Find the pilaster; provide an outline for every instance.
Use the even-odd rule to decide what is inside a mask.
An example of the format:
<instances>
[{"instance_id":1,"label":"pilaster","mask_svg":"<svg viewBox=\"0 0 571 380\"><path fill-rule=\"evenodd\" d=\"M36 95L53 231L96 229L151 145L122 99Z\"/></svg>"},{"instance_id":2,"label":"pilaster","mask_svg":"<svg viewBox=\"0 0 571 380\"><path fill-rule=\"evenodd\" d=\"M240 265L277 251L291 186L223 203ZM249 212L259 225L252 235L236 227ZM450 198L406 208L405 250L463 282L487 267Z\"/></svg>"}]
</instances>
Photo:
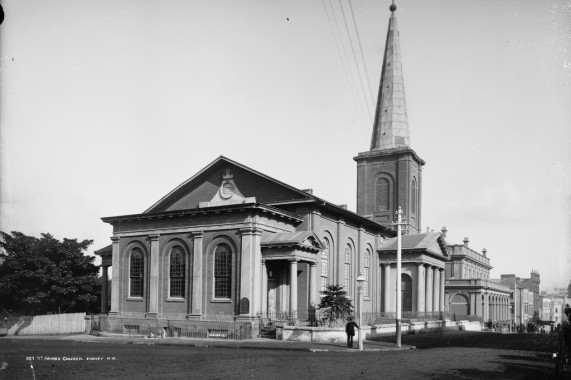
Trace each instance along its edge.
<instances>
[{"instance_id":1,"label":"pilaster","mask_svg":"<svg viewBox=\"0 0 571 380\"><path fill-rule=\"evenodd\" d=\"M158 315L159 311L158 309L159 305L159 266L160 262L159 241L159 234L153 234L148 236L150 243L150 265L149 270L150 274L149 285L149 295L148 314L153 315Z\"/></svg>"},{"instance_id":2,"label":"pilaster","mask_svg":"<svg viewBox=\"0 0 571 380\"><path fill-rule=\"evenodd\" d=\"M192 271L193 269L192 278L192 298L190 301L190 314L194 316L199 316L202 314L203 290L203 231L197 231L192 234L193 244L193 264Z\"/></svg>"},{"instance_id":3,"label":"pilaster","mask_svg":"<svg viewBox=\"0 0 571 380\"><path fill-rule=\"evenodd\" d=\"M112 280L111 289L112 287L111 296L111 309L110 314L117 314L120 310L119 311L120 299L120 285L122 278L120 268L120 262L119 237L112 237Z\"/></svg>"}]
</instances>

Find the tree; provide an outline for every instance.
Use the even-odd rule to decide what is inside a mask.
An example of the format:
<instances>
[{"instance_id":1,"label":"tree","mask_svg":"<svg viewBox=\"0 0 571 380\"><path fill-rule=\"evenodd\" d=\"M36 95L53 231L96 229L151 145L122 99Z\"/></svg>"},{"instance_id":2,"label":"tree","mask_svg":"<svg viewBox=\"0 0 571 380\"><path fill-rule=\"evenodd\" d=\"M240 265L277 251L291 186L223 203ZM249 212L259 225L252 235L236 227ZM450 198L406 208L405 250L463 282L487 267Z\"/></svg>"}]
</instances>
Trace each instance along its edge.
<instances>
[{"instance_id":1,"label":"tree","mask_svg":"<svg viewBox=\"0 0 571 380\"><path fill-rule=\"evenodd\" d=\"M352 301L347 296L347 294L341 285L328 285L325 290L321 292L323 296L319 305L320 310L322 310L322 313L328 321L330 326L339 324L339 322L344 320L351 315L353 308Z\"/></svg>"},{"instance_id":2,"label":"tree","mask_svg":"<svg viewBox=\"0 0 571 380\"><path fill-rule=\"evenodd\" d=\"M31 315L44 314L48 312L83 311L91 311L98 299L97 278L99 267L93 264L94 258L83 254L94 241L90 240L64 239L60 241L54 238L49 234L42 234L41 238L31 237L19 232L6 233L0 232L0 247L6 251L7 255L4 262L0 267L0 306L18 313Z\"/></svg>"}]
</instances>

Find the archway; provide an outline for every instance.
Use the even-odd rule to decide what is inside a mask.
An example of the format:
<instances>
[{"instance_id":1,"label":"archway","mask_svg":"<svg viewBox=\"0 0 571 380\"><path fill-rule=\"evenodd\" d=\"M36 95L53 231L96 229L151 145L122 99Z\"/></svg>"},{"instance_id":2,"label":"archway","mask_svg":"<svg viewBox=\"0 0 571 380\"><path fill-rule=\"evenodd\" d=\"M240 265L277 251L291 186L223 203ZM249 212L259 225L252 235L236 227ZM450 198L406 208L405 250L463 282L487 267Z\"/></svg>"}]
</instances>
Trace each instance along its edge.
<instances>
[{"instance_id":1,"label":"archway","mask_svg":"<svg viewBox=\"0 0 571 380\"><path fill-rule=\"evenodd\" d=\"M464 295L460 294L456 294L451 298L450 303L450 312L451 314L462 315L469 315L470 310L469 309L469 305L468 300Z\"/></svg>"}]
</instances>

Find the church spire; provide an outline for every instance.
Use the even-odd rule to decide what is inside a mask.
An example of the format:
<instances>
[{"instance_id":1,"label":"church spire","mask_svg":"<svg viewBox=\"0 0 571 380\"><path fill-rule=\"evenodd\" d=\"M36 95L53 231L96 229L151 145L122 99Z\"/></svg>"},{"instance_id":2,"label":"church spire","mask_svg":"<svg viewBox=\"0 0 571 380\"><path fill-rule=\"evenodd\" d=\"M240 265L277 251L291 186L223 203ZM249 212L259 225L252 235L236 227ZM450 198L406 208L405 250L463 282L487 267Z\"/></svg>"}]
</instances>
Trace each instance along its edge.
<instances>
[{"instance_id":1,"label":"church spire","mask_svg":"<svg viewBox=\"0 0 571 380\"><path fill-rule=\"evenodd\" d=\"M391 14L389 23L382 69L381 79L374 123L370 151L396 148L410 147L410 137L405 97L397 19L395 15L396 7L394 0L390 7Z\"/></svg>"}]
</instances>

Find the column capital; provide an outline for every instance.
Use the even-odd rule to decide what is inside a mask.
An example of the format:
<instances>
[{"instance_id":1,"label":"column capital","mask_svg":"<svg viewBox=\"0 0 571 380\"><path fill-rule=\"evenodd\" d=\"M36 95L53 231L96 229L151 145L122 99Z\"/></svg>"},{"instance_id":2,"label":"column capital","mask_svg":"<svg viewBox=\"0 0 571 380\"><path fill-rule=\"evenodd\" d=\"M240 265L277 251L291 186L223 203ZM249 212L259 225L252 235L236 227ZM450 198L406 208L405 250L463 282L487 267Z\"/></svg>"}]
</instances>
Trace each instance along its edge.
<instances>
[{"instance_id":1,"label":"column capital","mask_svg":"<svg viewBox=\"0 0 571 380\"><path fill-rule=\"evenodd\" d=\"M205 232L201 230L199 231L195 231L190 233L189 237L193 239L198 239L203 238L204 233Z\"/></svg>"},{"instance_id":2,"label":"column capital","mask_svg":"<svg viewBox=\"0 0 571 380\"><path fill-rule=\"evenodd\" d=\"M418 267L424 266L424 263L420 262L418 262L416 263Z\"/></svg>"},{"instance_id":3,"label":"column capital","mask_svg":"<svg viewBox=\"0 0 571 380\"><path fill-rule=\"evenodd\" d=\"M148 236L148 240L151 241L158 241L158 240L160 236L160 234L149 234Z\"/></svg>"},{"instance_id":4,"label":"column capital","mask_svg":"<svg viewBox=\"0 0 571 380\"><path fill-rule=\"evenodd\" d=\"M118 236L114 236L110 237L110 239L111 240L113 244L118 243L120 239Z\"/></svg>"},{"instance_id":5,"label":"column capital","mask_svg":"<svg viewBox=\"0 0 571 380\"><path fill-rule=\"evenodd\" d=\"M308 263L310 267L316 267L317 265L318 264L314 262L310 262Z\"/></svg>"},{"instance_id":6,"label":"column capital","mask_svg":"<svg viewBox=\"0 0 571 380\"><path fill-rule=\"evenodd\" d=\"M262 231L260 228L254 227L249 226L249 227L240 228L239 230L241 235L243 236L246 235L260 235L261 237Z\"/></svg>"},{"instance_id":7,"label":"column capital","mask_svg":"<svg viewBox=\"0 0 571 380\"><path fill-rule=\"evenodd\" d=\"M300 260L295 258L293 259L288 259L288 260L291 264L295 263L297 264Z\"/></svg>"},{"instance_id":8,"label":"column capital","mask_svg":"<svg viewBox=\"0 0 571 380\"><path fill-rule=\"evenodd\" d=\"M438 270L441 271L445 271L445 268L439 267L438 266Z\"/></svg>"}]
</instances>

